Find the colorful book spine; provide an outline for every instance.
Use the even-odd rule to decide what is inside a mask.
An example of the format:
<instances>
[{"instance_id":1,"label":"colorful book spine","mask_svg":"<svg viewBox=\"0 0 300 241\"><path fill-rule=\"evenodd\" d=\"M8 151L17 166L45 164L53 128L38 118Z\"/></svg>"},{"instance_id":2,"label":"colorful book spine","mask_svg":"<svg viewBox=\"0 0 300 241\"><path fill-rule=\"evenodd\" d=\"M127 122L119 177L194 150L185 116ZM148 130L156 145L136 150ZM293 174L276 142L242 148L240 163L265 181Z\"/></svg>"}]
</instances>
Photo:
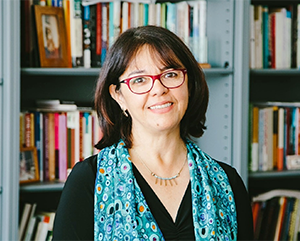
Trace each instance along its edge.
<instances>
[{"instance_id":1,"label":"colorful book spine","mask_svg":"<svg viewBox=\"0 0 300 241\"><path fill-rule=\"evenodd\" d=\"M91 25L91 21L90 6L88 5L83 7L83 66L86 68L91 68L91 36L92 32Z\"/></svg>"}]
</instances>

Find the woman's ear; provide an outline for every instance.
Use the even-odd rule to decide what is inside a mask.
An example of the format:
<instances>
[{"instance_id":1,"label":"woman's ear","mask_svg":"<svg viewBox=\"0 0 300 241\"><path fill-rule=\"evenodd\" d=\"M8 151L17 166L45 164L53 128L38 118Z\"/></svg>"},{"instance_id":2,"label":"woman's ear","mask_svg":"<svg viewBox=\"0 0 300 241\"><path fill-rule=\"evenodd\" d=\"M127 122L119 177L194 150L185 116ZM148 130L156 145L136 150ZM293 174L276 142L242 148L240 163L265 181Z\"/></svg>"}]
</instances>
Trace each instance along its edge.
<instances>
[{"instance_id":1,"label":"woman's ear","mask_svg":"<svg viewBox=\"0 0 300 241\"><path fill-rule=\"evenodd\" d=\"M121 109L124 109L125 105L124 107L124 99L122 94L121 91L116 89L116 85L112 84L109 87L109 91L111 96L119 105Z\"/></svg>"}]
</instances>

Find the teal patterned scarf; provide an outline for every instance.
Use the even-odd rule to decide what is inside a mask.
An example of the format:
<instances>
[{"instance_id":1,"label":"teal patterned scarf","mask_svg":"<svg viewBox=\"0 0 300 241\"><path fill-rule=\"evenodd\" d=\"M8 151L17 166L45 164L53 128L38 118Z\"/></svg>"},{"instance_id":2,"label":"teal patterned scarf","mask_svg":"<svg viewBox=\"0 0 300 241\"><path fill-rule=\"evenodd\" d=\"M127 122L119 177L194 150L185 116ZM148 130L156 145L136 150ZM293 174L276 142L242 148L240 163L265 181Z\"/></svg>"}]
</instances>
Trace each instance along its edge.
<instances>
[{"instance_id":1,"label":"teal patterned scarf","mask_svg":"<svg viewBox=\"0 0 300 241\"><path fill-rule=\"evenodd\" d=\"M133 174L132 165L128 151L122 139L119 143L103 149L98 155L97 168L97 173L95 185L94 212L94 240L128 240L138 241L145 240L155 241L164 240L163 235L158 226L150 210ZM195 144L187 140L186 145L188 152L188 163L190 172L192 199L192 206L194 230L196 240L237 240L237 227L236 210L233 193L226 174L219 164L206 154L199 149Z\"/></svg>"}]
</instances>

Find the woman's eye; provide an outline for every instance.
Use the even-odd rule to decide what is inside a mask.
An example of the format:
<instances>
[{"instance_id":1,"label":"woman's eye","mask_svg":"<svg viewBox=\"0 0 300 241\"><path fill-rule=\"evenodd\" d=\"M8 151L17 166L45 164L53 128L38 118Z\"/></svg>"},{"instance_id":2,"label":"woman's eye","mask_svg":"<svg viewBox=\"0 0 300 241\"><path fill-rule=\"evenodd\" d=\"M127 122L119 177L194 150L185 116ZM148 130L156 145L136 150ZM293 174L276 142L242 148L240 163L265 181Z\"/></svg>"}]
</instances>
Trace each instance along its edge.
<instances>
[{"instance_id":1,"label":"woman's eye","mask_svg":"<svg viewBox=\"0 0 300 241\"><path fill-rule=\"evenodd\" d=\"M175 72L169 72L165 74L164 77L165 78L176 78L177 77L177 73Z\"/></svg>"},{"instance_id":2,"label":"woman's eye","mask_svg":"<svg viewBox=\"0 0 300 241\"><path fill-rule=\"evenodd\" d=\"M146 81L145 78L141 77L137 77L139 78L135 78L131 80L131 83L134 84L140 84L145 82Z\"/></svg>"}]
</instances>

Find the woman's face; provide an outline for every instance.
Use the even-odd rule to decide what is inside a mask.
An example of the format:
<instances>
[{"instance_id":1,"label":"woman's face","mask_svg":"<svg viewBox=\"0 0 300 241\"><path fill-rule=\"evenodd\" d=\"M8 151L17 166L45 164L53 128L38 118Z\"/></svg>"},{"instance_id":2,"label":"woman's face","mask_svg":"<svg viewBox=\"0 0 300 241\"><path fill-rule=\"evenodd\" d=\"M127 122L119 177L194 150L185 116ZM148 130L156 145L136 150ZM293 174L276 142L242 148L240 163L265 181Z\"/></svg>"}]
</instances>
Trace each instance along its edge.
<instances>
[{"instance_id":1,"label":"woman's face","mask_svg":"<svg viewBox=\"0 0 300 241\"><path fill-rule=\"evenodd\" d=\"M187 75L185 73L185 82L180 87L173 89L169 89L165 87L157 80L155 80L153 87L148 93L142 94L140 95L132 93L126 84L122 83L119 91L114 84L110 86L110 94L118 103L123 110L126 108L132 119L132 132L136 131L141 132L145 131L156 132L166 131L164 132L180 131L180 123L187 109L189 96L188 89ZM155 59L156 53L151 53L149 47L143 46L131 62L126 70L120 77L120 81L132 77L140 75L156 75L171 69L169 69L165 66L156 58Z\"/></svg>"}]
</instances>

